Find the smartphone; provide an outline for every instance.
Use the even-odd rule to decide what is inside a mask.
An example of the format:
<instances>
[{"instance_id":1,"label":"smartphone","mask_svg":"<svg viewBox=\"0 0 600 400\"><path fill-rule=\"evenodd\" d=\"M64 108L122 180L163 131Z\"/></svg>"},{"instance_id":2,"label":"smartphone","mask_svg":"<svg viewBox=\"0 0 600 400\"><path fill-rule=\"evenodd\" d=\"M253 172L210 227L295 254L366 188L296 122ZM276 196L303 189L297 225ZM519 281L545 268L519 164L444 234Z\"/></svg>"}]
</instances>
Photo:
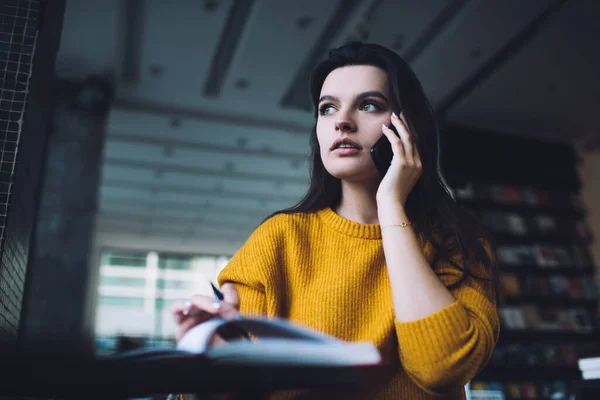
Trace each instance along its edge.
<instances>
[{"instance_id":1,"label":"smartphone","mask_svg":"<svg viewBox=\"0 0 600 400\"><path fill-rule=\"evenodd\" d=\"M393 156L393 151L390 144L389 140L386 136L382 134L381 138L371 147L370 152L372 159L381 178L383 178L390 166ZM399 135L394 125L388 124L389 128L399 137Z\"/></svg>"}]
</instances>

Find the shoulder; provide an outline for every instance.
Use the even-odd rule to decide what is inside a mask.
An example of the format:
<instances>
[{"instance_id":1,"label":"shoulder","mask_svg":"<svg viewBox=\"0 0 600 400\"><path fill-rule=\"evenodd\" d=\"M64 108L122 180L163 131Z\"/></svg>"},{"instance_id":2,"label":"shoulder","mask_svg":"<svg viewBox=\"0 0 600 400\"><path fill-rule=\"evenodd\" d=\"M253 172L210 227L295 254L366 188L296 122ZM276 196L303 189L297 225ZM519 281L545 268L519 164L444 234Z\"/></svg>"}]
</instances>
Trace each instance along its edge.
<instances>
[{"instance_id":1,"label":"shoulder","mask_svg":"<svg viewBox=\"0 0 600 400\"><path fill-rule=\"evenodd\" d=\"M255 228L239 251L246 252L255 252L275 254L277 250L282 250L290 239L300 236L307 237L310 227L316 218L315 213L299 212L294 213L280 213L272 216L263 221L259 226Z\"/></svg>"},{"instance_id":2,"label":"shoulder","mask_svg":"<svg viewBox=\"0 0 600 400\"><path fill-rule=\"evenodd\" d=\"M267 277L273 277L279 267L287 245L291 238L302 235L306 233L313 217L310 213L299 213L287 214L281 213L268 218L257 227L250 235L246 241L236 252L220 275L220 281L234 281L249 280L248 276L252 276L254 281L259 282L267 281Z\"/></svg>"}]
</instances>

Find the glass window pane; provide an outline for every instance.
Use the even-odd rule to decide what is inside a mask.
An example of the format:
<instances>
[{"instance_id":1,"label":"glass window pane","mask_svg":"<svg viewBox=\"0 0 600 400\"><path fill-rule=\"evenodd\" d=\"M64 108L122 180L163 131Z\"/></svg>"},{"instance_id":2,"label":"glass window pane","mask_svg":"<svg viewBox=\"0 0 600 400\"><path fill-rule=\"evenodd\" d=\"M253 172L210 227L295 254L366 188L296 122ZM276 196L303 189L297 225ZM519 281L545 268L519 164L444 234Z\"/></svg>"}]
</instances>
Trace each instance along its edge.
<instances>
[{"instance_id":1,"label":"glass window pane","mask_svg":"<svg viewBox=\"0 0 600 400\"><path fill-rule=\"evenodd\" d=\"M111 266L139 267L146 267L146 254L142 253L117 253L109 252L107 256L107 264Z\"/></svg>"},{"instance_id":2,"label":"glass window pane","mask_svg":"<svg viewBox=\"0 0 600 400\"><path fill-rule=\"evenodd\" d=\"M178 280L158 279L157 282L157 287L160 289L190 289L194 287L193 283L191 282Z\"/></svg>"},{"instance_id":3,"label":"glass window pane","mask_svg":"<svg viewBox=\"0 0 600 400\"><path fill-rule=\"evenodd\" d=\"M144 298L134 297L128 297L106 296L99 296L99 305L106 306L113 306L133 308L143 308L144 302Z\"/></svg>"},{"instance_id":4,"label":"glass window pane","mask_svg":"<svg viewBox=\"0 0 600 400\"><path fill-rule=\"evenodd\" d=\"M158 265L160 269L186 270L192 270L192 257L185 256L159 255L159 261Z\"/></svg>"},{"instance_id":5,"label":"glass window pane","mask_svg":"<svg viewBox=\"0 0 600 400\"><path fill-rule=\"evenodd\" d=\"M177 301L173 299L169 299L157 298L155 302L156 311L157 310L161 310L170 309L171 306L173 302Z\"/></svg>"},{"instance_id":6,"label":"glass window pane","mask_svg":"<svg viewBox=\"0 0 600 400\"><path fill-rule=\"evenodd\" d=\"M146 280L143 278L117 277L119 276L102 276L100 282L101 285L106 286L114 286L137 287L144 287L146 284Z\"/></svg>"}]
</instances>

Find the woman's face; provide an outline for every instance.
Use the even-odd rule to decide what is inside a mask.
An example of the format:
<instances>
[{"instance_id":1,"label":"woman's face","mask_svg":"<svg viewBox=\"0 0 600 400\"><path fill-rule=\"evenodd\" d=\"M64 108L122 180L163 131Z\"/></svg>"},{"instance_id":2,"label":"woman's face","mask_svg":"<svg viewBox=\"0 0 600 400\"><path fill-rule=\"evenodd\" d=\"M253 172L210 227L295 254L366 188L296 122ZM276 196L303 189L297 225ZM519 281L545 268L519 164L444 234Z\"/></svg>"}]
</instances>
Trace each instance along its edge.
<instances>
[{"instance_id":1,"label":"woman's face","mask_svg":"<svg viewBox=\"0 0 600 400\"><path fill-rule=\"evenodd\" d=\"M322 86L318 107L318 116L316 129L321 158L326 169L331 175L342 180L360 182L371 182L378 177L376 168L371 158L370 149L382 135L382 124L389 125L394 105L388 89L388 78L386 72L378 67L362 65L341 67L334 70L328 75Z\"/></svg>"}]
</instances>

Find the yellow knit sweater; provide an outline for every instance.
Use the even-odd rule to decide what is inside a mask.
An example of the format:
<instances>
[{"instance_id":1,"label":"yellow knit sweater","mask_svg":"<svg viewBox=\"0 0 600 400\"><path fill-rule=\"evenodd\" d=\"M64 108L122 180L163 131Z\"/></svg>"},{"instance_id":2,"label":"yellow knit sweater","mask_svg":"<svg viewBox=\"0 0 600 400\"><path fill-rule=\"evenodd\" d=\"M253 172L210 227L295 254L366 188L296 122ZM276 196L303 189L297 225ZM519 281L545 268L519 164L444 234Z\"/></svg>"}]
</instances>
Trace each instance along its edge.
<instances>
[{"instance_id":1,"label":"yellow knit sweater","mask_svg":"<svg viewBox=\"0 0 600 400\"><path fill-rule=\"evenodd\" d=\"M242 314L259 314L288 319L348 341L371 341L378 347L384 359L397 370L394 374L367 393L333 395L329 393L322 394L323 398L400 399L463 399L465 395L463 387L487 362L498 338L499 328L493 286L484 268L480 265L473 266L473 276L452 292L457 302L424 318L409 322L395 321L390 283L387 274L379 224L360 224L343 218L328 208L318 212L277 215L260 225L219 275L219 284L234 282L240 296ZM435 272L447 286L462 274L449 263L443 261L436 263ZM318 393L296 392L277 392L274 398L320 398ZM434 252L431 243L423 243L423 251L429 262L433 260Z\"/></svg>"}]
</instances>

